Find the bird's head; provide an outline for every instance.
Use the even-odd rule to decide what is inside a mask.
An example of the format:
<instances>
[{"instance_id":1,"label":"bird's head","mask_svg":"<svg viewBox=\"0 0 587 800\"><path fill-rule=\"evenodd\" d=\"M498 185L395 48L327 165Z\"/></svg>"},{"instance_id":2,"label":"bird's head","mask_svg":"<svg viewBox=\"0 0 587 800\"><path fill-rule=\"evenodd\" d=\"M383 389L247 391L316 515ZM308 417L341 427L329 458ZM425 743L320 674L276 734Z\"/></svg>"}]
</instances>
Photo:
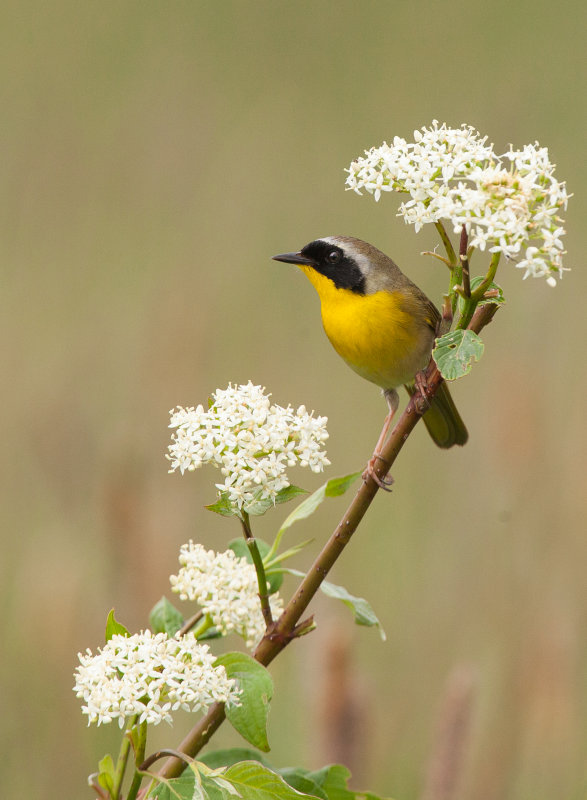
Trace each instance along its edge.
<instances>
[{"instance_id":1,"label":"bird's head","mask_svg":"<svg viewBox=\"0 0 587 800\"><path fill-rule=\"evenodd\" d=\"M398 269L389 257L368 243L354 237L338 236L327 236L315 240L304 246L300 251L273 256L274 260L294 264L300 267L316 286L316 273L330 280L337 289L345 289L361 295L369 294L383 288L381 284L383 279L387 280Z\"/></svg>"}]
</instances>

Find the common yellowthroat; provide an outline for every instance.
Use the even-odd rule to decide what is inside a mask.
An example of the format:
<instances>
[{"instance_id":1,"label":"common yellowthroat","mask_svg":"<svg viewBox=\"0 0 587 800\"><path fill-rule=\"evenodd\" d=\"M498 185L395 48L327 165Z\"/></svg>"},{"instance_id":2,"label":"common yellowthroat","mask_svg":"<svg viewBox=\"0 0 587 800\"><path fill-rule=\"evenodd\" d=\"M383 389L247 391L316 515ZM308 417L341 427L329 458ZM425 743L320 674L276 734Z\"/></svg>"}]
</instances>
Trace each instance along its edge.
<instances>
[{"instance_id":1,"label":"common yellowthroat","mask_svg":"<svg viewBox=\"0 0 587 800\"><path fill-rule=\"evenodd\" d=\"M390 409L385 433L400 402L396 388L402 385L412 394L417 373L426 368L429 361L440 318L439 311L421 290L405 276L391 258L370 244L352 237L331 236L313 240L299 251L272 256L274 260L295 264L305 273L320 297L322 319L325 332L336 351L357 374L382 388ZM468 433L446 385L443 381L422 418L433 440L441 449L466 444Z\"/></svg>"}]
</instances>

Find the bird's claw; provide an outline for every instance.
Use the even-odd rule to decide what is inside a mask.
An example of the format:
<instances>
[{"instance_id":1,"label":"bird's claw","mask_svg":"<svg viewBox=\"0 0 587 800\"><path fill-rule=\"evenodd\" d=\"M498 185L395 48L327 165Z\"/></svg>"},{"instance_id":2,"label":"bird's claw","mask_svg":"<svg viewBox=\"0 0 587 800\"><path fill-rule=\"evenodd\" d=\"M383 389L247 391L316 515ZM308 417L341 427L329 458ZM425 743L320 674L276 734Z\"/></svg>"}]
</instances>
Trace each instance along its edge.
<instances>
[{"instance_id":1,"label":"bird's claw","mask_svg":"<svg viewBox=\"0 0 587 800\"><path fill-rule=\"evenodd\" d=\"M367 465L362 475L363 482L370 478L382 489L385 491L391 492L391 487L394 482L392 475L385 475L384 477L380 477L375 470L375 465L378 459L380 461L385 465L388 463L378 453L374 453Z\"/></svg>"},{"instance_id":2,"label":"bird's claw","mask_svg":"<svg viewBox=\"0 0 587 800\"><path fill-rule=\"evenodd\" d=\"M415 389L414 396L416 409L419 414L424 414L430 407L430 401L428 395L428 383L426 374L423 370L417 373L416 373L414 381Z\"/></svg>"}]
</instances>

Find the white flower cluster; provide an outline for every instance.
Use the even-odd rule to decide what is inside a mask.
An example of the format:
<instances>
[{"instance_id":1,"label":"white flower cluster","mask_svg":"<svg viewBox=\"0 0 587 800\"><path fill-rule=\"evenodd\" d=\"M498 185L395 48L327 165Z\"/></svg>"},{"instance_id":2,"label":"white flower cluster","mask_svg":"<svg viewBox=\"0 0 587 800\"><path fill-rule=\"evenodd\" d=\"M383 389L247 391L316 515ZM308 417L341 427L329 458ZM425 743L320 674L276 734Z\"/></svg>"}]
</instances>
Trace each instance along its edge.
<instances>
[{"instance_id":1,"label":"white flower cluster","mask_svg":"<svg viewBox=\"0 0 587 800\"><path fill-rule=\"evenodd\" d=\"M164 633L153 634L149 630L130 636L114 635L94 656L88 648L85 654L77 654L81 665L76 668L74 692L83 700L82 712L88 715L89 722L108 723L117 718L122 729L128 716L140 715L140 720L153 724L172 720L170 712L179 708L194 712L207 707L217 701L237 705L239 692L235 680L229 679L223 666L212 666L215 658L206 645L199 644L192 634L177 638L170 638Z\"/></svg>"},{"instance_id":2,"label":"white flower cluster","mask_svg":"<svg viewBox=\"0 0 587 800\"><path fill-rule=\"evenodd\" d=\"M465 224L469 237L469 245L492 253L501 252L525 271L524 276L546 276L550 285L556 285L556 277L562 276L562 257L564 252L560 237L565 233L558 212L567 206L568 197L565 185L554 178L554 165L549 161L548 150L535 143L499 156L494 153L493 146L469 125L453 130L435 120L430 128L415 131L413 143L396 136L392 145L385 144L365 152L365 157L355 160L348 170L347 187L359 193L364 189L378 200L383 192L395 191L409 194L411 199L399 206L399 214L418 231L426 223L449 220L457 234Z\"/></svg>"},{"instance_id":3,"label":"white flower cluster","mask_svg":"<svg viewBox=\"0 0 587 800\"><path fill-rule=\"evenodd\" d=\"M170 473L178 469L182 472L195 470L207 462L217 466L225 477L224 483L215 484L220 491L227 493L229 501L241 508L253 500L274 499L280 490L290 485L285 468L297 465L308 467L314 472L319 472L330 463L322 447L328 436L325 417L315 417L302 406L295 411L290 407L284 408L272 404L263 387L254 385L249 381L247 385L231 386L224 390L218 389L212 397L210 407L206 410L200 405L196 408L178 408L171 411L170 427L175 429L168 457L171 462Z\"/></svg>"},{"instance_id":4,"label":"white flower cluster","mask_svg":"<svg viewBox=\"0 0 587 800\"><path fill-rule=\"evenodd\" d=\"M200 544L195 544L190 540L189 544L182 545L179 558L181 568L178 575L170 577L172 589L183 600L196 601L204 613L210 617L213 623L223 635L234 632L241 636L249 649L254 649L265 632L265 623L261 609L255 567L244 558L239 557L231 550L221 553L206 549ZM279 617L283 610L283 601L276 592L269 599L273 618Z\"/></svg>"}]
</instances>

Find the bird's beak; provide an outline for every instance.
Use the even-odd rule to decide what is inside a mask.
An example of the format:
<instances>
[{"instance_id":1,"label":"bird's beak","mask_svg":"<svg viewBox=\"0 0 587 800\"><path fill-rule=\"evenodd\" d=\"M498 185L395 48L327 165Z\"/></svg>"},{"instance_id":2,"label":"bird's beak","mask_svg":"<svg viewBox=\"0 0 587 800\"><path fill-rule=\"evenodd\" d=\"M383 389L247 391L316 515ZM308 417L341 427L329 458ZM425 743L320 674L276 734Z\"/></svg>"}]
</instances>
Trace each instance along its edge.
<instances>
[{"instance_id":1,"label":"bird's beak","mask_svg":"<svg viewBox=\"0 0 587 800\"><path fill-rule=\"evenodd\" d=\"M302 255L301 252L293 252L273 256L271 259L287 263L291 263L296 265L300 265L315 266L315 262L313 260Z\"/></svg>"}]
</instances>

